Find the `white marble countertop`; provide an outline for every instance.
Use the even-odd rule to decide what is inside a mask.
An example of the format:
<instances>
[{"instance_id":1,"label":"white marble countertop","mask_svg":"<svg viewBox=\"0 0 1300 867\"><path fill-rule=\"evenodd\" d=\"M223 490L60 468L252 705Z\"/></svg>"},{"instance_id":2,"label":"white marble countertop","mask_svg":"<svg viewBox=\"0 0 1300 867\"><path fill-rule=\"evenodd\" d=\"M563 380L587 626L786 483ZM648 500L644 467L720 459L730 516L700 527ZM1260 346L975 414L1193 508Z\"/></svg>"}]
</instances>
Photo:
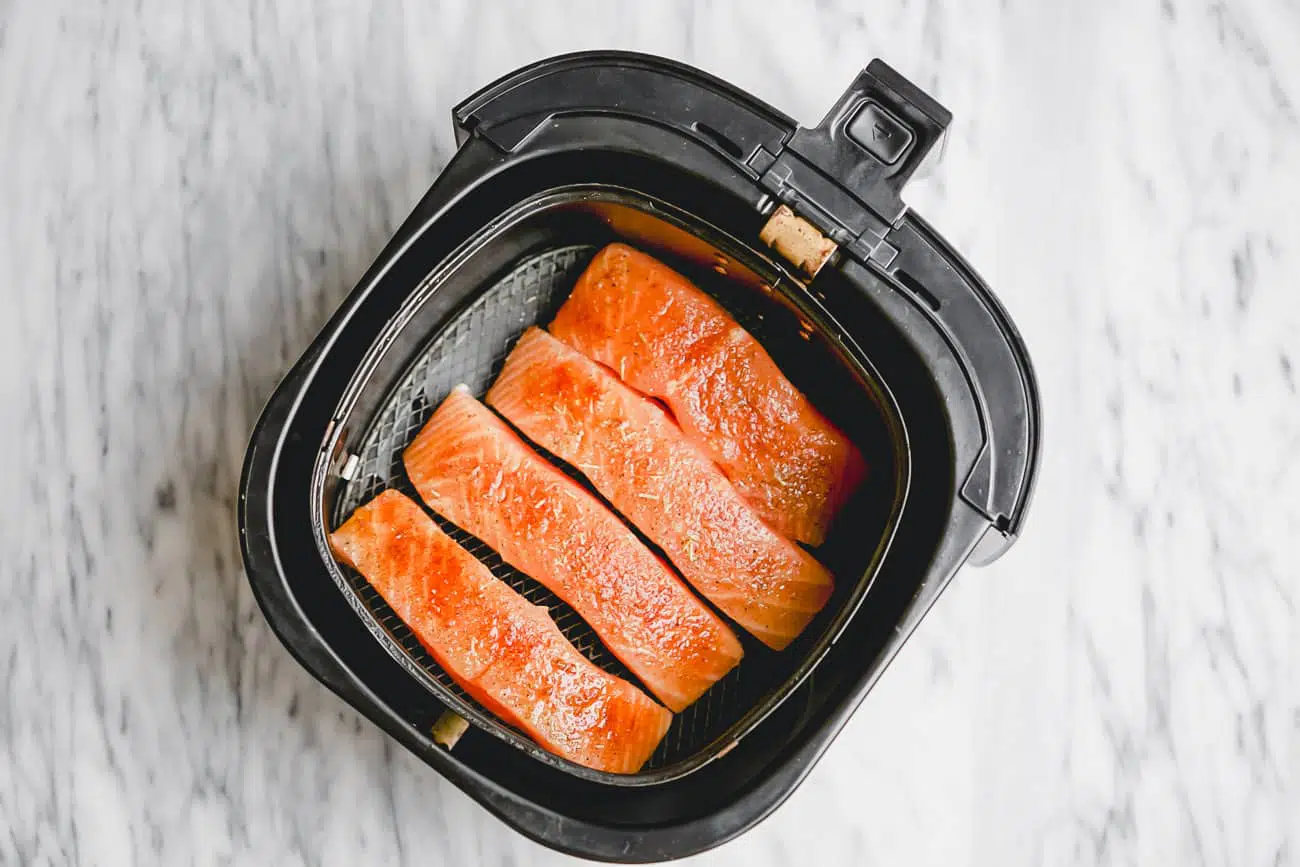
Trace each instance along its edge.
<instances>
[{"instance_id":1,"label":"white marble countertop","mask_svg":"<svg viewBox=\"0 0 1300 867\"><path fill-rule=\"evenodd\" d=\"M752 2L241 2L0 2L0 281L8 313L0 318L6 477L0 544L0 864L557 864L568 861L515 835L311 680L268 631L241 573L232 511L245 440L264 398L452 153L449 107L477 87L522 63L575 48L632 47L696 63L812 124L868 59L881 55L956 112L944 163L907 195L981 269L1025 334L1041 381L1046 421L1042 476L1023 541L992 568L964 571L802 788L767 822L699 863L873 865L1280 865L1300 860L1300 571L1286 547L1300 537L1300 110L1300 7L1289 0L783 4L779 14Z\"/></svg>"}]
</instances>

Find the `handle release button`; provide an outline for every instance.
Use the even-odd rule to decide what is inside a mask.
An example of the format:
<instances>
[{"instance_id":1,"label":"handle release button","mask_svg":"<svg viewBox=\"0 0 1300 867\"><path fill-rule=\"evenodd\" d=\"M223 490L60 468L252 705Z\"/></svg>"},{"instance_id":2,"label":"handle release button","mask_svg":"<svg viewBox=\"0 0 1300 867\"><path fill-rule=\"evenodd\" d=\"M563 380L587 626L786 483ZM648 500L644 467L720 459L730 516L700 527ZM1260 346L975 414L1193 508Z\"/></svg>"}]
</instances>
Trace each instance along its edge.
<instances>
[{"instance_id":1,"label":"handle release button","mask_svg":"<svg viewBox=\"0 0 1300 867\"><path fill-rule=\"evenodd\" d=\"M866 101L847 124L847 133L855 141L884 164L893 165L906 153L915 138L912 131L898 118L874 101Z\"/></svg>"}]
</instances>

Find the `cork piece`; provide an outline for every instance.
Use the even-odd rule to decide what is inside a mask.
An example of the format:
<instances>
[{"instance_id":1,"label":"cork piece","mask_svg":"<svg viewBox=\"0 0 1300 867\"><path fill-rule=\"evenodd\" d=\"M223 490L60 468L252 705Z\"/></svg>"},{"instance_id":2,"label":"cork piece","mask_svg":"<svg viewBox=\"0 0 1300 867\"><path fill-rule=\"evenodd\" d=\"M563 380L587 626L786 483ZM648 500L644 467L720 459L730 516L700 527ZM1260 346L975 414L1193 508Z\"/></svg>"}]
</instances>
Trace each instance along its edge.
<instances>
[{"instance_id":1,"label":"cork piece","mask_svg":"<svg viewBox=\"0 0 1300 867\"><path fill-rule=\"evenodd\" d=\"M760 232L760 239L805 273L809 277L815 277L838 247L835 243L823 235L809 222L799 217L786 205L779 205Z\"/></svg>"}]
</instances>

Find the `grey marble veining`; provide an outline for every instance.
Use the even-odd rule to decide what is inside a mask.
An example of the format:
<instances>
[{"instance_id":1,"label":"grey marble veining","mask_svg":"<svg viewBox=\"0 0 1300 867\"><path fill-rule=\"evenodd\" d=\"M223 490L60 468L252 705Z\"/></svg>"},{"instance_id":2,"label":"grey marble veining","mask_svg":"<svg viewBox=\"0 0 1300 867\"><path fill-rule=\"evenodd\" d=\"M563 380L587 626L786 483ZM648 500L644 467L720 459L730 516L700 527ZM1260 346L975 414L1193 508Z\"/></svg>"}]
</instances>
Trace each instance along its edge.
<instances>
[{"instance_id":1,"label":"grey marble veining","mask_svg":"<svg viewBox=\"0 0 1300 867\"><path fill-rule=\"evenodd\" d=\"M9 303L0 322L0 428L10 489L0 508L0 864L560 864L567 860L517 837L306 676L266 628L240 572L233 513L242 450L260 404L451 154L449 107L476 87L525 62L574 48L633 47L699 64L812 124L866 60L882 55L957 113L942 165L907 195L979 267L1025 333L1041 380L1046 416L1044 467L1024 540L994 567L963 572L803 787L769 821L697 863L943 865L1275 865L1300 861L1300 578L1290 546L1300 537L1300 207L1300 8L1288 0L914 3L787 2L779 14L748 2L692 2L100 3L0 1L0 285Z\"/></svg>"}]
</instances>

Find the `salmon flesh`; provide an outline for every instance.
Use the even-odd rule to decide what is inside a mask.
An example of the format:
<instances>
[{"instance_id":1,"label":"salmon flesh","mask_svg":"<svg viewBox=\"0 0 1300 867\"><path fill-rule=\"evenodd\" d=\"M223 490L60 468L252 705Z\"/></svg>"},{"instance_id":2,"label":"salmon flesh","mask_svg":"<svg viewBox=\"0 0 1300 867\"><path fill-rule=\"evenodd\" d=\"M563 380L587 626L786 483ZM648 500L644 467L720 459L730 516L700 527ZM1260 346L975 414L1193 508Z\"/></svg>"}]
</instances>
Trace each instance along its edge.
<instances>
[{"instance_id":1,"label":"salmon flesh","mask_svg":"<svg viewBox=\"0 0 1300 867\"><path fill-rule=\"evenodd\" d=\"M594 769L618 773L635 773L650 757L668 729L672 715L631 684L594 666L568 642L543 608L529 603L441 530L418 505L398 491L387 490L356 510L329 539L335 554L367 579L449 675L484 707L556 755Z\"/></svg>"},{"instance_id":2,"label":"salmon flesh","mask_svg":"<svg viewBox=\"0 0 1300 867\"><path fill-rule=\"evenodd\" d=\"M834 587L830 573L804 549L775 531L747 503L708 456L698 449L660 406L623 384L613 373L538 328L530 328L518 342L485 400L531 440L581 470L596 489L666 554L683 576L721 611L773 649L784 649L827 602Z\"/></svg>"},{"instance_id":3,"label":"salmon flesh","mask_svg":"<svg viewBox=\"0 0 1300 867\"><path fill-rule=\"evenodd\" d=\"M632 388L664 402L685 434L715 460L742 495L772 526L788 537L814 545L822 544L835 514L865 477L866 466L860 451L785 377L763 348L723 308L679 274L651 257L617 242L600 251L586 269L549 329L554 336L615 372Z\"/></svg>"},{"instance_id":4,"label":"salmon flesh","mask_svg":"<svg viewBox=\"0 0 1300 867\"><path fill-rule=\"evenodd\" d=\"M429 507L497 550L506 562L545 585L576 610L609 648L654 695L675 712L687 707L739 662L743 649L732 630L687 588L663 560L650 551L621 520L585 489L546 460L462 386L445 399L403 455L408 476Z\"/></svg>"}]
</instances>

